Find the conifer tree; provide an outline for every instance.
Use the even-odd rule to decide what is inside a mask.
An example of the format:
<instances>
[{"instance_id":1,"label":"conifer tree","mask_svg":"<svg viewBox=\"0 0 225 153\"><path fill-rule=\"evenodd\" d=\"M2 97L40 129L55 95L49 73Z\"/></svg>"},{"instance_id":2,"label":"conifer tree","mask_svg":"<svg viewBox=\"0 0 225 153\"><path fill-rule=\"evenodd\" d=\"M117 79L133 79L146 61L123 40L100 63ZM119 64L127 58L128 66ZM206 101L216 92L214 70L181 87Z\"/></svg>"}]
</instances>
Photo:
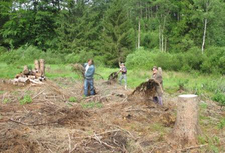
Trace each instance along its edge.
<instances>
[{"instance_id":1,"label":"conifer tree","mask_svg":"<svg viewBox=\"0 0 225 153\"><path fill-rule=\"evenodd\" d=\"M124 61L128 53L131 52L134 47L135 47L134 42L134 31L132 27L131 22L128 17L128 14L126 8L124 7L125 3L125 0L114 0L106 12L106 14L104 18L103 31L103 52L105 57L106 63L107 64L116 66L115 65L119 62L120 62Z\"/></svg>"}]
</instances>

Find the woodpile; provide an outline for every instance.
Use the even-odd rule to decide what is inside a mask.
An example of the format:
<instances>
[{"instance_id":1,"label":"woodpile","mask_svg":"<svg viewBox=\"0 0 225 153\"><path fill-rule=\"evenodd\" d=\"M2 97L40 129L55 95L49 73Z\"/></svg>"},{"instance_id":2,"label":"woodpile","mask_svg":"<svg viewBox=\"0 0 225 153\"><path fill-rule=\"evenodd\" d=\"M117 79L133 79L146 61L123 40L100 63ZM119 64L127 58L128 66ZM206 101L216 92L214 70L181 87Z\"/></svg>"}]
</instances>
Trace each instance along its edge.
<instances>
[{"instance_id":1,"label":"woodpile","mask_svg":"<svg viewBox=\"0 0 225 153\"><path fill-rule=\"evenodd\" d=\"M14 79L12 81L13 84L17 84L21 83L24 84L31 83L38 84L42 84L42 81L46 80L45 75L45 64L44 59L40 59L39 61L37 60L34 61L34 69L29 69L27 65L25 65L23 71L21 73L17 74L16 75Z\"/></svg>"}]
</instances>

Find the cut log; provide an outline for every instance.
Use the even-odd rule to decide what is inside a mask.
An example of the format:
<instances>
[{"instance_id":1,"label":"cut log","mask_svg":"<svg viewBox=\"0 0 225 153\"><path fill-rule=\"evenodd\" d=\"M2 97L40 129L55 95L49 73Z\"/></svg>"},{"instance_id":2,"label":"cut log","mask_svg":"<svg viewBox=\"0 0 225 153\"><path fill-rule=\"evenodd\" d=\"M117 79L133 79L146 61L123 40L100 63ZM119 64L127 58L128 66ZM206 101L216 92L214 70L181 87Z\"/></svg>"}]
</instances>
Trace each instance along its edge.
<instances>
[{"instance_id":1,"label":"cut log","mask_svg":"<svg viewBox=\"0 0 225 153\"><path fill-rule=\"evenodd\" d=\"M38 60L35 60L34 63L34 69L36 73L39 72L40 72L40 64Z\"/></svg>"},{"instance_id":2,"label":"cut log","mask_svg":"<svg viewBox=\"0 0 225 153\"><path fill-rule=\"evenodd\" d=\"M17 80L17 82L25 83L29 83L30 81L28 78L24 77L19 77Z\"/></svg>"},{"instance_id":3,"label":"cut log","mask_svg":"<svg viewBox=\"0 0 225 153\"><path fill-rule=\"evenodd\" d=\"M45 63L44 59L40 59L40 70L41 76L44 76L45 74Z\"/></svg>"},{"instance_id":4,"label":"cut log","mask_svg":"<svg viewBox=\"0 0 225 153\"><path fill-rule=\"evenodd\" d=\"M197 145L198 141L197 142L197 137L200 132L198 122L198 100L197 95L180 95L178 98L178 102L177 115L176 122L173 130L170 136L175 145L179 145L176 147L180 147L184 148L185 147Z\"/></svg>"}]
</instances>

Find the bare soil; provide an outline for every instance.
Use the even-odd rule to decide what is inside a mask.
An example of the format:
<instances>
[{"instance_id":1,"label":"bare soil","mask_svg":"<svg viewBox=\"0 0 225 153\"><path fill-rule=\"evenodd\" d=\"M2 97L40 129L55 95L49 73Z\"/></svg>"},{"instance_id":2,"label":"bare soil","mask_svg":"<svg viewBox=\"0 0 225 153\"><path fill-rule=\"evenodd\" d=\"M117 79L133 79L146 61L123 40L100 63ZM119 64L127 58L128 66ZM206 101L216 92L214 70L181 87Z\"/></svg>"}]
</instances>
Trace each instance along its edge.
<instances>
[{"instance_id":1,"label":"bare soil","mask_svg":"<svg viewBox=\"0 0 225 153\"><path fill-rule=\"evenodd\" d=\"M85 98L83 95L83 86L82 81L62 78L58 78L53 80L48 80L42 85L32 85L32 84L17 86L12 85L6 80L0 80L0 152L9 153L47 153L51 152L58 153L108 153L112 152L119 153L145 153L184 152L211 152L210 143L208 138L203 144L189 148L174 148L167 138L175 123L176 113L177 98L164 93L164 106L156 105L149 96L149 99L138 97L128 98L133 90L124 90L122 86L115 84L108 85L104 80L95 81L97 95ZM200 116L206 116L210 119L200 119L203 136L215 136L220 140L216 146L222 153L224 150L224 131L219 130L216 126L222 117L225 117L224 108L218 107L215 102L206 101L208 107L205 109L200 109ZM20 102L27 94L32 98L32 103L21 105ZM70 97L76 97L76 102L69 102ZM96 104L89 108L85 107L89 103Z\"/></svg>"}]
</instances>

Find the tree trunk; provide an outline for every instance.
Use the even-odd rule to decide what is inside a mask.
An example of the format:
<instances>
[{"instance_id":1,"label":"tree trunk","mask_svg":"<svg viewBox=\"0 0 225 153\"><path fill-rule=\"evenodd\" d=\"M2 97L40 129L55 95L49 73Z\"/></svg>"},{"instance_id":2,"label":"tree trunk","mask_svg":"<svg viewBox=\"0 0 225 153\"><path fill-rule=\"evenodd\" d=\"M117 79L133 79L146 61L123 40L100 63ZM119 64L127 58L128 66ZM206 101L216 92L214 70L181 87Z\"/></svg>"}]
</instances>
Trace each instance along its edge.
<instances>
[{"instance_id":1,"label":"tree trunk","mask_svg":"<svg viewBox=\"0 0 225 153\"><path fill-rule=\"evenodd\" d=\"M207 17L204 21L204 32L203 36L202 49L202 55L204 53L205 43L206 34L207 26Z\"/></svg>"},{"instance_id":2,"label":"tree trunk","mask_svg":"<svg viewBox=\"0 0 225 153\"><path fill-rule=\"evenodd\" d=\"M162 43L162 50L161 50L163 53L164 49L164 37L162 32L162 41L161 39Z\"/></svg>"},{"instance_id":3,"label":"tree trunk","mask_svg":"<svg viewBox=\"0 0 225 153\"><path fill-rule=\"evenodd\" d=\"M141 24L140 26L141 22L140 24L140 19L139 17L138 28L138 43L137 47L139 50L140 46L140 41L141 33L140 35L141 31Z\"/></svg>"},{"instance_id":4,"label":"tree trunk","mask_svg":"<svg viewBox=\"0 0 225 153\"><path fill-rule=\"evenodd\" d=\"M166 53L167 49L167 38L165 36L165 50L164 50Z\"/></svg>"},{"instance_id":5,"label":"tree trunk","mask_svg":"<svg viewBox=\"0 0 225 153\"><path fill-rule=\"evenodd\" d=\"M161 26L159 24L159 50L161 50Z\"/></svg>"},{"instance_id":6,"label":"tree trunk","mask_svg":"<svg viewBox=\"0 0 225 153\"><path fill-rule=\"evenodd\" d=\"M38 60L35 60L34 63L35 68L34 66L35 73L36 72L40 72L40 64Z\"/></svg>"},{"instance_id":7,"label":"tree trunk","mask_svg":"<svg viewBox=\"0 0 225 153\"><path fill-rule=\"evenodd\" d=\"M198 122L198 100L197 95L180 95L178 98L178 102L177 115L176 122L173 130L170 137L174 140L175 147L176 146L180 148L181 147L185 147L197 145L197 136L199 133L200 132Z\"/></svg>"},{"instance_id":8,"label":"tree trunk","mask_svg":"<svg viewBox=\"0 0 225 153\"><path fill-rule=\"evenodd\" d=\"M41 76L44 76L45 74L45 63L44 59L40 59L40 70Z\"/></svg>"}]
</instances>

